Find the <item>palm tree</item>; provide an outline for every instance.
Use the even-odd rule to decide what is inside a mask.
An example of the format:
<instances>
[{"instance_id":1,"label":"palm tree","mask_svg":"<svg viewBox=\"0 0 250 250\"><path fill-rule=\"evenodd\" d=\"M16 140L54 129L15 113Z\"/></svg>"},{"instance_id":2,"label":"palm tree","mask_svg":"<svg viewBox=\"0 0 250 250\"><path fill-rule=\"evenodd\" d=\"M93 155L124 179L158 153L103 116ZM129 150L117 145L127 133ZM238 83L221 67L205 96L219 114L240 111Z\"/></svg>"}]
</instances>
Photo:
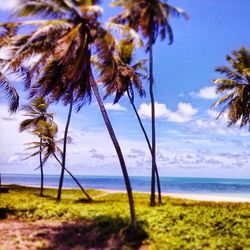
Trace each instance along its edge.
<instances>
[{"instance_id":1,"label":"palm tree","mask_svg":"<svg viewBox=\"0 0 250 250\"><path fill-rule=\"evenodd\" d=\"M42 166L43 166L48 159L52 156L53 156L60 165L71 177L76 183L90 202L92 199L88 194L74 175L64 166L63 166L62 160L58 159L60 158L64 159L63 158L63 151L59 148L58 144L62 142L65 144L65 138L64 138L60 140L56 140L56 135L58 131L58 127L55 123L51 123L43 120L39 121L38 126L31 132L35 135L42 139L38 142L25 143L30 146L29 147L28 149L37 149L39 150L34 153L27 158L29 158L38 154L39 154L43 155ZM66 138L66 143L69 143L71 140L70 136ZM61 156L59 157L57 156L57 152Z\"/></svg>"},{"instance_id":2,"label":"palm tree","mask_svg":"<svg viewBox=\"0 0 250 250\"><path fill-rule=\"evenodd\" d=\"M113 0L113 6L119 6L123 8L123 11L111 20L117 23L125 24L132 28L136 31L140 31L143 37L147 40L146 51L149 52L149 89L151 104L151 117L152 137L151 142L152 162L151 185L151 190L150 205L155 207L155 176L157 168L156 163L156 140L155 117L155 102L153 85L154 81L153 72L153 47L158 37L158 33L162 41L168 38L170 45L173 41L173 34L172 29L169 22L169 18L171 15L175 16L179 16L181 15L187 18L187 14L180 9L172 6L160 0L154 0L150 1L146 0L140 0L136 1L128 0Z\"/></svg>"},{"instance_id":3,"label":"palm tree","mask_svg":"<svg viewBox=\"0 0 250 250\"><path fill-rule=\"evenodd\" d=\"M48 103L45 99L40 97L37 97L31 101L30 105L24 105L22 109L26 112L25 116L31 117L22 121L19 128L20 132L24 132L22 131L37 129L38 126L41 121L45 121L50 120L51 123L53 118L53 113L48 113L47 111L48 107ZM40 196L43 196L44 184L43 162L42 159L42 149L40 148L39 158L40 162L41 180ZM40 146L41 148L42 141L42 137L40 137Z\"/></svg>"},{"instance_id":4,"label":"palm tree","mask_svg":"<svg viewBox=\"0 0 250 250\"><path fill-rule=\"evenodd\" d=\"M26 58L39 54L40 58L31 68L29 72L26 76L26 88L30 89L30 96L48 96L51 101L63 101L65 105L69 104L72 100L73 94L73 102L79 111L83 105L91 100L91 88L95 95L104 119L107 128L118 155L127 190L130 208L131 220L131 225L136 229L136 223L134 206L131 186L122 152L108 117L101 98L99 94L97 85L94 79L91 67L91 47L102 60L109 61L104 56L109 56L112 50L110 46L110 42L113 38L101 25L97 20L100 13L100 7L92 5L91 1L88 1L88 5L85 1L64 0L51 2L44 0L39 1L31 0L22 0L17 15L20 16L39 16L48 17L48 20L38 20L26 22L26 24L35 26L29 34L14 36L12 42L14 57L10 64L14 69L18 69ZM111 82L115 80L115 72L109 76ZM25 22L19 22L20 26L25 25ZM116 65L111 65L114 70Z\"/></svg>"},{"instance_id":5,"label":"palm tree","mask_svg":"<svg viewBox=\"0 0 250 250\"><path fill-rule=\"evenodd\" d=\"M66 155L67 143L68 131L70 123L72 113L73 103L73 98L72 101L71 100L70 105L67 120L64 132L63 145L62 164L61 162L62 167L61 172L59 183L57 198L57 201L60 201L61 199L62 186L63 184L64 174L66 163Z\"/></svg>"},{"instance_id":6,"label":"palm tree","mask_svg":"<svg viewBox=\"0 0 250 250\"><path fill-rule=\"evenodd\" d=\"M115 80L112 85L107 82L105 83L106 87L106 95L103 97L105 98L113 94L115 94L114 104L117 103L124 94L127 94L133 109L135 113L151 154L152 156L152 149L150 141L141 119L134 103L134 87L138 92L140 97L145 97L145 91L142 84L142 79L146 79L146 71L145 60L142 60L132 65L133 55L135 46L133 38L132 39L129 35L126 39L120 40L119 45L116 46L115 58L117 66L117 75ZM159 176L157 166L155 162L156 168L156 173L158 193L158 200L160 205L162 203L161 194L161 189ZM102 65L96 65L99 67Z\"/></svg>"},{"instance_id":7,"label":"palm tree","mask_svg":"<svg viewBox=\"0 0 250 250\"><path fill-rule=\"evenodd\" d=\"M230 65L216 68L216 71L224 75L226 78L220 78L212 81L216 85L216 90L218 94L226 94L220 98L211 106L214 108L218 106L222 106L220 114L225 113L227 114L228 122L228 127L239 122L240 127L246 126L250 126L250 75L250 52L245 48L243 47L236 51L233 51L231 55L227 55L226 59Z\"/></svg>"}]
</instances>

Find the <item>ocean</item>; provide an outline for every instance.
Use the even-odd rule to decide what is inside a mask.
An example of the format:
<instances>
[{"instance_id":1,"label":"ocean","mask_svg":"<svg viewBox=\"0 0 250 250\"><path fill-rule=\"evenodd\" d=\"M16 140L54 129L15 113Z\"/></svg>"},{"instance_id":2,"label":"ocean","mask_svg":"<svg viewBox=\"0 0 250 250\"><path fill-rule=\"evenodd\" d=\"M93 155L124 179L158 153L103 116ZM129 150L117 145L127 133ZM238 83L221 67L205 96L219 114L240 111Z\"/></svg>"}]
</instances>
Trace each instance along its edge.
<instances>
[{"instance_id":1,"label":"ocean","mask_svg":"<svg viewBox=\"0 0 250 250\"><path fill-rule=\"evenodd\" d=\"M211 178L202 178L180 177L161 177L161 182L162 192L167 193L178 193L201 194L213 194L227 196L250 198L250 179L233 179ZM125 187L123 177L119 176L76 176L84 188L104 189L111 190L125 190ZM2 174L2 184L14 184L30 186L40 186L40 175L30 175L8 174ZM134 191L150 192L150 184L151 182L150 177L131 177L131 184ZM60 176L48 175L44 177L44 184L48 187L58 187L59 177ZM76 188L78 187L70 177L66 175L64 181L64 187L69 188Z\"/></svg>"}]
</instances>

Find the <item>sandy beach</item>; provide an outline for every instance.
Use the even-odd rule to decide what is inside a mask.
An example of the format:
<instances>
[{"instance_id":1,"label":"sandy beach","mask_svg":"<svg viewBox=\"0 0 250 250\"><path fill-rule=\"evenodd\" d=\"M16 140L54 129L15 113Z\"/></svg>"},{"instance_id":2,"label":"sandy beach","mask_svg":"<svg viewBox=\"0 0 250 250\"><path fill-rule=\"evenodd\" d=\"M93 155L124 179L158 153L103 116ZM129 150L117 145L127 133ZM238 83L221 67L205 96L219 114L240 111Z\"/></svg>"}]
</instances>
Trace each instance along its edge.
<instances>
[{"instance_id":1,"label":"sandy beach","mask_svg":"<svg viewBox=\"0 0 250 250\"><path fill-rule=\"evenodd\" d=\"M194 200L205 201L224 202L250 202L250 198L244 197L238 197L234 196L234 197L228 195L228 196L216 194L215 195L207 194L186 194L180 193L182 194L174 193L170 194L164 193L164 195L170 196L176 198L189 199Z\"/></svg>"},{"instance_id":2,"label":"sandy beach","mask_svg":"<svg viewBox=\"0 0 250 250\"><path fill-rule=\"evenodd\" d=\"M201 201L205 201L224 202L249 202L250 204L250 197L244 197L230 196L230 194L225 195L221 194L202 194L182 193L162 193L163 196L169 196L175 198L187 199ZM110 190L100 189L98 190L110 193L125 193L125 191L121 190ZM151 194L148 192L140 192L134 191L134 193L140 193ZM156 195L157 197L157 192Z\"/></svg>"}]
</instances>

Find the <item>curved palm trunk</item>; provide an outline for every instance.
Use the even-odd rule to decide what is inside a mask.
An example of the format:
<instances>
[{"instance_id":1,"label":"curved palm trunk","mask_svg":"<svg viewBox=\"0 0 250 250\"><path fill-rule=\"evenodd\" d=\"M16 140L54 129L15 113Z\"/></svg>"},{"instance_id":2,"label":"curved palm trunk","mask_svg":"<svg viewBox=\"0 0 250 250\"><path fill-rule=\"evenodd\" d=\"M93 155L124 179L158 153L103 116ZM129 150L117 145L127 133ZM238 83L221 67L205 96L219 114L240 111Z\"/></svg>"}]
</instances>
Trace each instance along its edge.
<instances>
[{"instance_id":1,"label":"curved palm trunk","mask_svg":"<svg viewBox=\"0 0 250 250\"><path fill-rule=\"evenodd\" d=\"M57 198L57 201L60 201L61 199L61 195L63 183L65 167L66 163L66 157L67 141L68 131L71 118L72 111L73 105L73 96L72 99L70 103L70 107L69 109L67 121L64 133L63 151L62 160L62 166L60 178L59 183Z\"/></svg>"},{"instance_id":2,"label":"curved palm trunk","mask_svg":"<svg viewBox=\"0 0 250 250\"><path fill-rule=\"evenodd\" d=\"M42 148L41 143L42 145L42 139L40 139L40 150L39 155L40 163L41 179L40 194L41 198L43 196L44 186L44 177L43 168L42 153Z\"/></svg>"},{"instance_id":3,"label":"curved palm trunk","mask_svg":"<svg viewBox=\"0 0 250 250\"><path fill-rule=\"evenodd\" d=\"M142 130L147 143L148 147L150 151L152 157L152 148L146 131L139 115L135 106L132 98L128 90L127 89L127 94L129 98L131 104L138 120L140 126ZM155 163L155 171L157 183L158 195L158 200L159 204L162 204L161 189L160 180L158 172L158 170L156 162Z\"/></svg>"},{"instance_id":4,"label":"curved palm trunk","mask_svg":"<svg viewBox=\"0 0 250 250\"><path fill-rule=\"evenodd\" d=\"M65 167L64 166L65 171L69 174L79 187L82 191L89 201L92 201L92 199L85 190L75 176ZM58 158L54 152L53 155L58 162L61 166L62 168L62 163Z\"/></svg>"},{"instance_id":5,"label":"curved palm trunk","mask_svg":"<svg viewBox=\"0 0 250 250\"><path fill-rule=\"evenodd\" d=\"M152 159L152 163L151 182L151 189L150 204L151 206L155 206L156 205L155 200L155 172L156 165L155 167L156 157L156 140L155 121L155 105L153 87L153 33L151 33L150 38L149 58L150 74L149 78L150 78L149 90L150 94L151 106L151 116L152 136Z\"/></svg>"},{"instance_id":6,"label":"curved palm trunk","mask_svg":"<svg viewBox=\"0 0 250 250\"><path fill-rule=\"evenodd\" d=\"M91 86L92 88L97 101L104 120L106 126L118 156L124 179L128 197L130 209L131 223L132 228L135 230L137 229L137 224L135 212L134 203L131 185L126 166L120 146L115 134L108 116L102 100L99 93L97 84L96 83L94 79L92 79L91 82Z\"/></svg>"}]
</instances>

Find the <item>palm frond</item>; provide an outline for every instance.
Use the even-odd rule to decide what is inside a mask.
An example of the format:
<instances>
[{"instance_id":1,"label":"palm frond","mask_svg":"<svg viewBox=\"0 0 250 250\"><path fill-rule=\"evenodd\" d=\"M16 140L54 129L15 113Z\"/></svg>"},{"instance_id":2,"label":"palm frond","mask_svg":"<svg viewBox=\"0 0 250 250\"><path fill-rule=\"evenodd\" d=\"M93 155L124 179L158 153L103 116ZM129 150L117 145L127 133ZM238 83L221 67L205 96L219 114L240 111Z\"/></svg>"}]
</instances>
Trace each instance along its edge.
<instances>
[{"instance_id":1,"label":"palm frond","mask_svg":"<svg viewBox=\"0 0 250 250\"><path fill-rule=\"evenodd\" d=\"M220 78L218 79L213 80L213 82L216 86L216 93L223 93L225 91L229 91L236 88L240 88L244 86L238 82L234 80L228 79L224 79Z\"/></svg>"},{"instance_id":2,"label":"palm frond","mask_svg":"<svg viewBox=\"0 0 250 250\"><path fill-rule=\"evenodd\" d=\"M16 90L12 85L11 83L5 75L0 71L0 89L1 89L5 92L9 102L9 111L11 114L17 111L19 104L19 96Z\"/></svg>"},{"instance_id":3,"label":"palm frond","mask_svg":"<svg viewBox=\"0 0 250 250\"><path fill-rule=\"evenodd\" d=\"M214 108L227 102L232 100L235 94L233 92L229 94L224 96L218 100L213 104L212 104L211 108Z\"/></svg>"},{"instance_id":4,"label":"palm frond","mask_svg":"<svg viewBox=\"0 0 250 250\"><path fill-rule=\"evenodd\" d=\"M249 126L250 122L250 78L248 74L250 67L250 54L245 48L241 48L241 49L237 51L233 51L232 54L227 56L226 59L229 62L230 66L220 67L217 68L216 71L226 76L224 78L220 78L213 81L216 86L216 92L219 93L230 92L215 102L212 106L214 108L220 105L224 105L221 110L220 114L226 112L228 117L228 127L239 122L240 124L240 128L247 125Z\"/></svg>"},{"instance_id":5,"label":"palm frond","mask_svg":"<svg viewBox=\"0 0 250 250\"><path fill-rule=\"evenodd\" d=\"M139 48L143 47L143 42L139 35L135 30L131 28L127 25L123 25L116 23L112 22L108 22L104 25L106 25L108 31L112 33L112 32L124 39L124 38L131 39L136 47Z\"/></svg>"},{"instance_id":6,"label":"palm frond","mask_svg":"<svg viewBox=\"0 0 250 250\"><path fill-rule=\"evenodd\" d=\"M13 13L13 15L20 17L35 16L39 16L51 18L60 18L65 16L66 15L66 11L65 11L51 1L50 2L43 0L37 1L39 0L20 0L19 6L17 7Z\"/></svg>"}]
</instances>

